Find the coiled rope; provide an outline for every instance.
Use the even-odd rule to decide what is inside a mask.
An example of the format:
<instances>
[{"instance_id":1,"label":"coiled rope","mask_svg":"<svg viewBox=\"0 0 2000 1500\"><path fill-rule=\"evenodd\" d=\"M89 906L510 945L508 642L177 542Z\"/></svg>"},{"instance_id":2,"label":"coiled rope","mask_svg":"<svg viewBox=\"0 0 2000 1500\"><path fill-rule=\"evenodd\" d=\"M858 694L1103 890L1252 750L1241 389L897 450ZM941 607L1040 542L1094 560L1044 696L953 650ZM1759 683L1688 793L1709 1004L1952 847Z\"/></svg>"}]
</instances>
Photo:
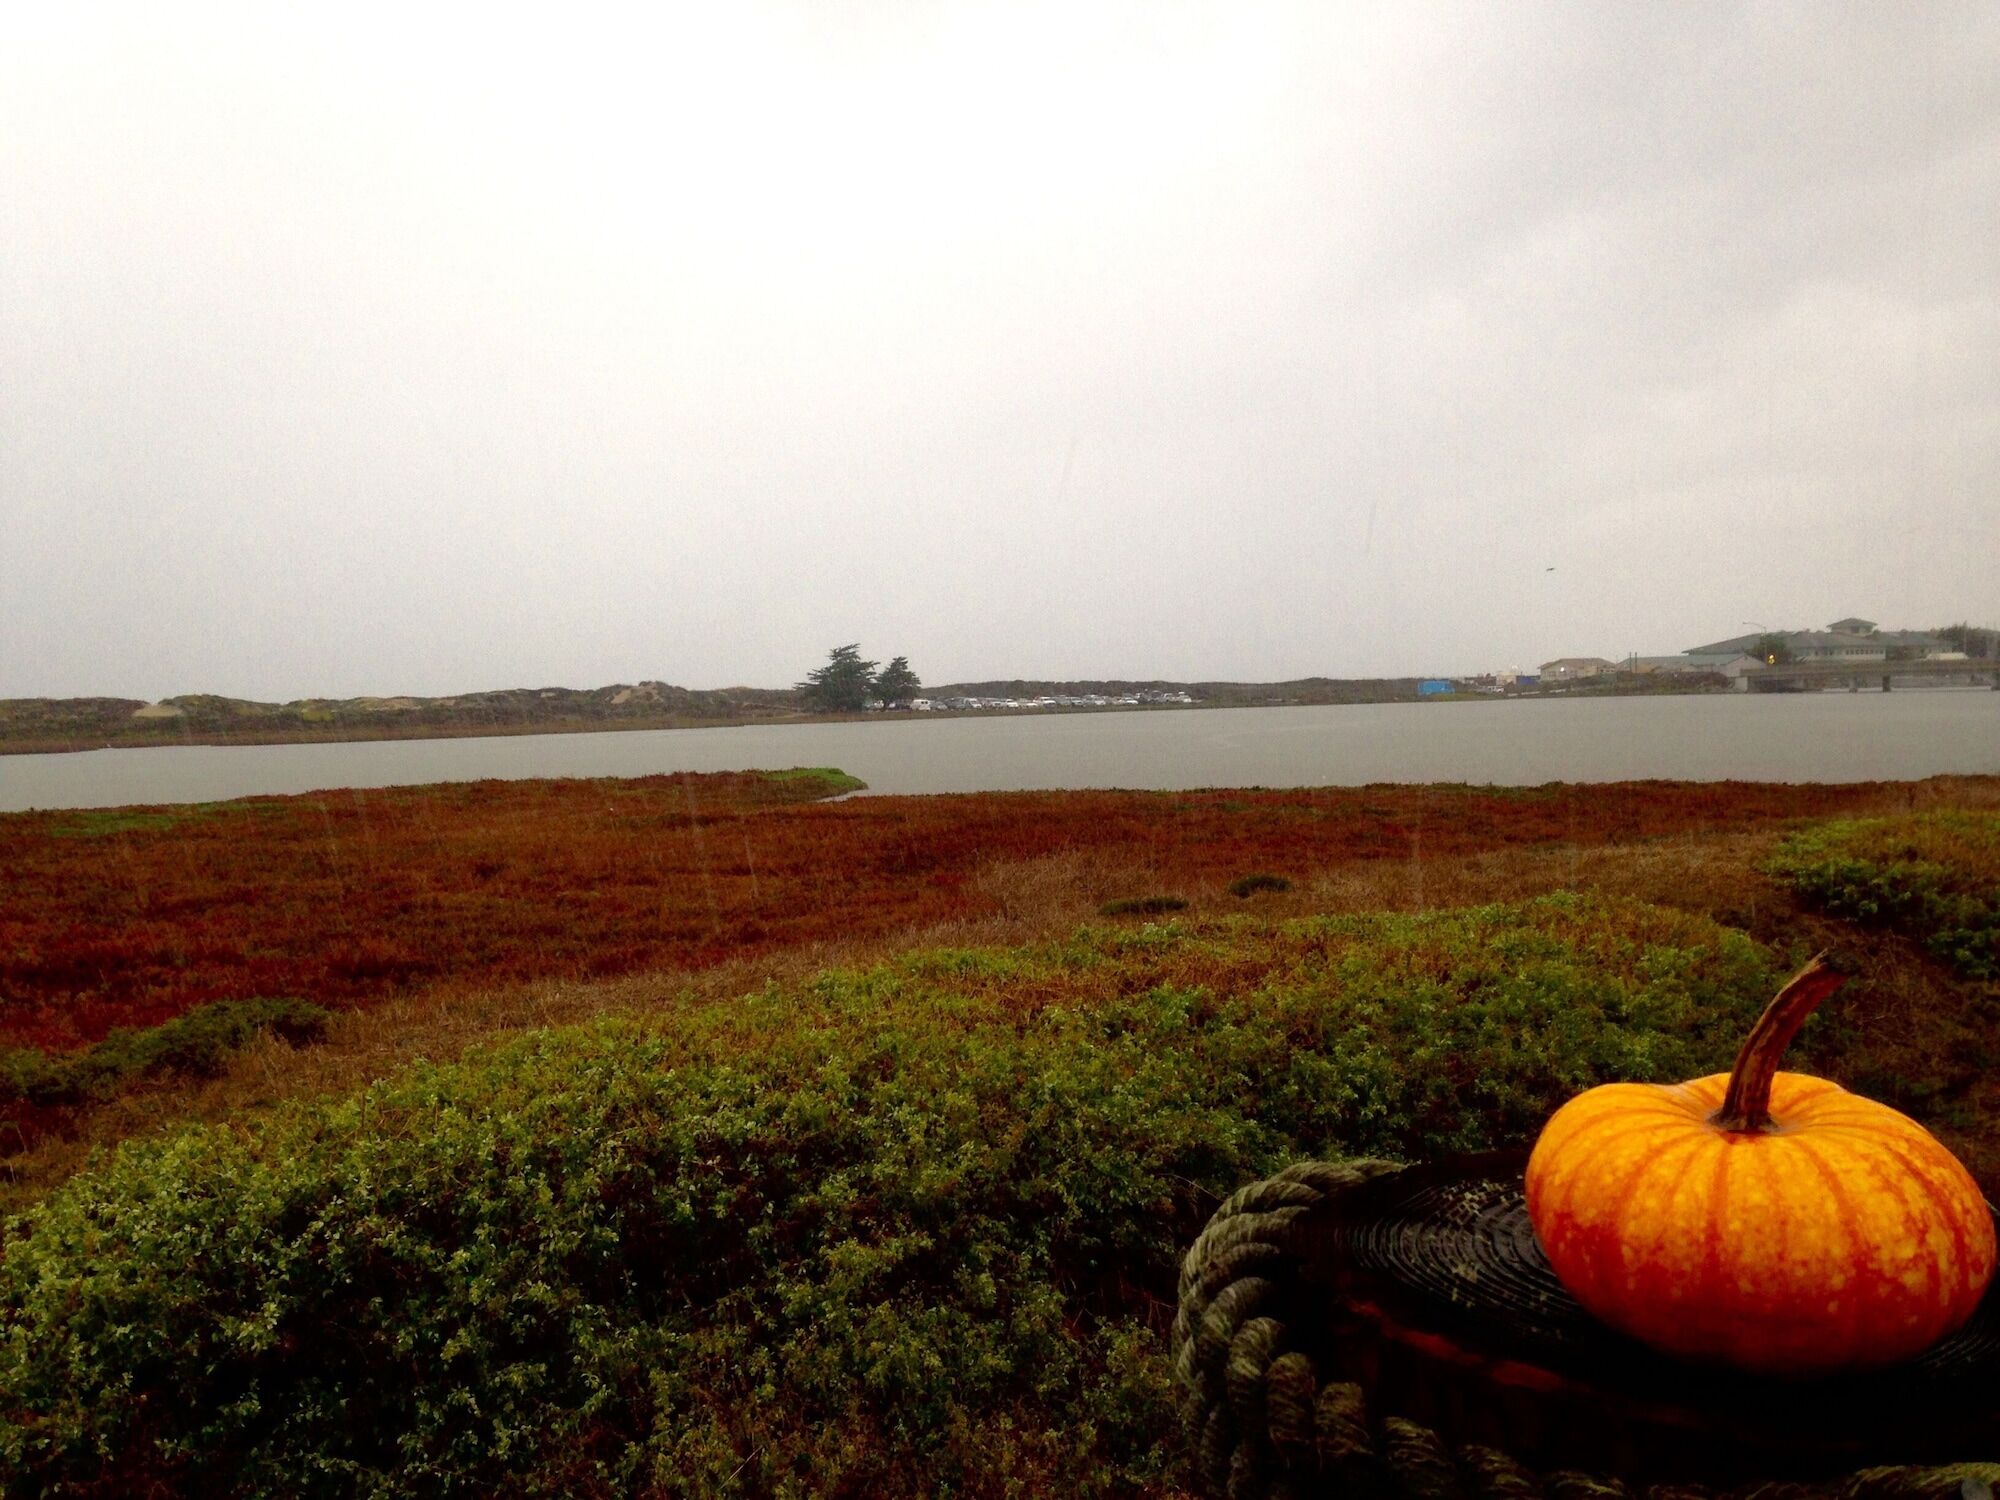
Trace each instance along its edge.
<instances>
[{"instance_id":1,"label":"coiled rope","mask_svg":"<svg viewBox=\"0 0 2000 1500\"><path fill-rule=\"evenodd\" d=\"M1374 1409L1363 1385L1337 1376L1317 1352L1325 1331L1307 1325L1321 1320L1302 1258L1310 1218L1353 1189L1402 1170L1395 1162L1305 1162L1239 1190L1220 1207L1183 1259L1173 1337L1174 1368L1184 1393L1184 1418L1203 1482L1212 1495L1233 1500L1287 1500L1350 1495L1371 1500L1696 1500L1992 1500L2000 1490L2000 1463L1862 1468L1839 1478L1797 1482L1779 1479L1719 1488L1685 1484L1649 1484L1569 1469L1535 1473L1496 1446L1449 1442L1430 1426Z\"/></svg>"}]
</instances>

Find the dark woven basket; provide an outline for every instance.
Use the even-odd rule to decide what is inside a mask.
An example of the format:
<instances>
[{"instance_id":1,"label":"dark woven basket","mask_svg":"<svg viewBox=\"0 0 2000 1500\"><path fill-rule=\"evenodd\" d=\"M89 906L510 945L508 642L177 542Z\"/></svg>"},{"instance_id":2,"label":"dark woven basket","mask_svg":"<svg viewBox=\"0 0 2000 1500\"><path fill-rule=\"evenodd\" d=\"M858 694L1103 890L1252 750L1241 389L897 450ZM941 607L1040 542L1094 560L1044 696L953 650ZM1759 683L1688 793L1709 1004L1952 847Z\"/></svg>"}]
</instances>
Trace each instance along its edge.
<instances>
[{"instance_id":1,"label":"dark woven basket","mask_svg":"<svg viewBox=\"0 0 2000 1500\"><path fill-rule=\"evenodd\" d=\"M1326 1493L1374 1482L1409 1491L1419 1470L1436 1493L1520 1492L1539 1473L1611 1487L1759 1490L1776 1481L1789 1493L1920 1494L1990 1500L2000 1469L1980 1462L2000 1455L2000 1290L1989 1295L1968 1326L1916 1359L1874 1372L1791 1382L1691 1366L1654 1353L1595 1322L1552 1275L1526 1218L1519 1152L1400 1169L1382 1162L1308 1163L1241 1192L1224 1205L1186 1258L1174 1350L1207 1479L1214 1492L1248 1496Z\"/></svg>"}]
</instances>

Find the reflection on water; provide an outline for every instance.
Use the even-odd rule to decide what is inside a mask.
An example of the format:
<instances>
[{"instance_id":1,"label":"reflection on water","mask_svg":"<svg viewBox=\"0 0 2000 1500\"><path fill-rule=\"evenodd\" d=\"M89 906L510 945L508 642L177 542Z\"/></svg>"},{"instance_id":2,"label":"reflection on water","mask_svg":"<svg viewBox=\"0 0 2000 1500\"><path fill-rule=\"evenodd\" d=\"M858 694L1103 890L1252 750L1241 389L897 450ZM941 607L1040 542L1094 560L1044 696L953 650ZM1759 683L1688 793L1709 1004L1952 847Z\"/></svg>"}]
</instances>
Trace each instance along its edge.
<instances>
[{"instance_id":1,"label":"reflection on water","mask_svg":"<svg viewBox=\"0 0 2000 1500\"><path fill-rule=\"evenodd\" d=\"M815 765L839 766L884 794L1051 788L1352 785L1383 781L1446 781L1505 784L1652 778L1841 781L1914 778L1941 773L2000 773L2000 693L1943 690L1855 695L1845 693L1164 711L875 722L287 746L153 748L0 758L0 810L213 800L248 795L490 778L604 776Z\"/></svg>"}]
</instances>

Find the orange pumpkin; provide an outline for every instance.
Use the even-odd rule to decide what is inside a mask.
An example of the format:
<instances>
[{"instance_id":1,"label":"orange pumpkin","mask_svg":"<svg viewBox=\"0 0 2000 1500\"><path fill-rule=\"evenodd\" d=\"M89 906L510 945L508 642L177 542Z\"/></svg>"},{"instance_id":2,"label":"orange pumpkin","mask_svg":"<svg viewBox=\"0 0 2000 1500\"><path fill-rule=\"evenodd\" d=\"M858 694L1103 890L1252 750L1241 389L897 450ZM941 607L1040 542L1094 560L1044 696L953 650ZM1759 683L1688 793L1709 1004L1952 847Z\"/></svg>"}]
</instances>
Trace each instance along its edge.
<instances>
[{"instance_id":1,"label":"orange pumpkin","mask_svg":"<svg viewBox=\"0 0 2000 1500\"><path fill-rule=\"evenodd\" d=\"M1806 1374L1894 1361L1921 1351L1966 1321L1995 1273L1994 1221L1970 1175L1945 1147L1907 1116L1818 1078L1776 1071L1778 1058L1812 1010L1845 981L1821 956L1795 975L1753 1028L1731 1072L1673 1086L1613 1084L1591 1089L1557 1110L1534 1147L1525 1177L1528 1211L1554 1272L1583 1305L1600 1319L1668 1353L1770 1373Z\"/></svg>"}]
</instances>

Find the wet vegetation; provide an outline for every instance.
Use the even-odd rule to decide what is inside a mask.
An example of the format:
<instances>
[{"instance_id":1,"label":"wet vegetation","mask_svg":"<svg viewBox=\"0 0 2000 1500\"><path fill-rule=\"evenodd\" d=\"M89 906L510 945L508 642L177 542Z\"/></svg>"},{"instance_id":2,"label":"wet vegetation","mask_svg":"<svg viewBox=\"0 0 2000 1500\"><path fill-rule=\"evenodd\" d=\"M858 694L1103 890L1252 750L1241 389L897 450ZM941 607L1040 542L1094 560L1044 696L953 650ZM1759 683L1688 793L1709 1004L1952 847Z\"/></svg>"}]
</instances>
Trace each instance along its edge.
<instances>
[{"instance_id":1,"label":"wet vegetation","mask_svg":"<svg viewBox=\"0 0 2000 1500\"><path fill-rule=\"evenodd\" d=\"M832 917L820 899L843 881L821 827L761 819L761 813L802 807L862 785L838 770L810 769L737 775L464 784L265 798L174 808L16 814L0 820L0 1041L60 1051L91 1043L115 1028L152 1026L215 1000L294 994L347 1003L449 978L488 981L552 974L610 974L666 964L707 963L745 947L788 942Z\"/></svg>"},{"instance_id":2,"label":"wet vegetation","mask_svg":"<svg viewBox=\"0 0 2000 1500\"><path fill-rule=\"evenodd\" d=\"M1898 817L1835 821L1798 834L1782 843L1771 867L1810 903L1833 915L1907 932L1966 976L1983 979L2000 978L2000 814L1947 810Z\"/></svg>"},{"instance_id":3,"label":"wet vegetation","mask_svg":"<svg viewBox=\"0 0 2000 1500\"><path fill-rule=\"evenodd\" d=\"M823 800L859 784L835 771L489 782L259 798L182 808L0 815L0 1043L71 1051L120 1028L154 1025L212 1001L294 994L337 1006L444 983L484 984L705 967L819 943L908 935L1022 909L1024 871L1045 888L1026 894L1030 907L1075 893L1085 914L1111 898L1215 892L1247 870L1319 871L1355 861L1428 862L1505 849L1592 847L1878 808L1883 788L1662 783L1508 789L1411 787L1174 793L1074 792Z\"/></svg>"},{"instance_id":4,"label":"wet vegetation","mask_svg":"<svg viewBox=\"0 0 2000 1500\"><path fill-rule=\"evenodd\" d=\"M1246 899L1257 894L1269 892L1282 892L1291 889L1291 881L1286 877L1265 872L1260 872L1243 876L1231 882L1227 888L1230 894L1240 899Z\"/></svg>"},{"instance_id":5,"label":"wet vegetation","mask_svg":"<svg viewBox=\"0 0 2000 1500\"><path fill-rule=\"evenodd\" d=\"M287 1110L252 1133L200 1127L127 1149L20 1221L0 1272L0 1386L13 1394L0 1433L10 1490L287 1493L1107 1493L1170 1486L1179 1471L1163 1333L1178 1249L1233 1186L1303 1155L1356 1151L1415 1154L1519 1139L1575 1089L1607 1077L1672 1078L1724 1066L1776 973L1760 946L1705 920L1642 905L1562 896L1455 913L1091 930L1034 949L934 951L661 1017L545 1032L449 1067L421 1069L334 1105Z\"/></svg>"},{"instance_id":6,"label":"wet vegetation","mask_svg":"<svg viewBox=\"0 0 2000 1500\"><path fill-rule=\"evenodd\" d=\"M135 1030L115 1029L102 1040L77 1053L51 1053L35 1048L0 1048L0 1101L41 1107L72 1106L100 1100L132 1080L170 1074L207 1078L220 1072L232 1054L258 1036L271 1035L297 1045L324 1037L329 1014L321 1007L293 997L269 999L216 1001L154 1027Z\"/></svg>"},{"instance_id":7,"label":"wet vegetation","mask_svg":"<svg viewBox=\"0 0 2000 1500\"><path fill-rule=\"evenodd\" d=\"M1150 895L1146 896L1115 898L1105 902L1099 908L1100 915L1108 916L1155 915L1186 910L1189 904L1185 898L1173 895Z\"/></svg>"},{"instance_id":8,"label":"wet vegetation","mask_svg":"<svg viewBox=\"0 0 2000 1500\"><path fill-rule=\"evenodd\" d=\"M1559 1101L1601 1078L1678 1079L1722 1068L1779 977L1814 947L1845 948L1857 977L1802 1038L1800 1062L1912 1110L1962 1155L1990 1194L2000 1185L2000 995L1926 913L1995 910L2000 782L1970 778L1881 787L1635 786L825 799L852 786L834 772L472 785L0 820L0 991L20 1120L0 1268L0 1489L9 1494L1184 1495L1190 1474L1164 1354L1177 1254L1226 1192L1293 1159L1338 1153L1419 1155L1527 1140ZM1180 909L1097 913L1171 890Z\"/></svg>"}]
</instances>

